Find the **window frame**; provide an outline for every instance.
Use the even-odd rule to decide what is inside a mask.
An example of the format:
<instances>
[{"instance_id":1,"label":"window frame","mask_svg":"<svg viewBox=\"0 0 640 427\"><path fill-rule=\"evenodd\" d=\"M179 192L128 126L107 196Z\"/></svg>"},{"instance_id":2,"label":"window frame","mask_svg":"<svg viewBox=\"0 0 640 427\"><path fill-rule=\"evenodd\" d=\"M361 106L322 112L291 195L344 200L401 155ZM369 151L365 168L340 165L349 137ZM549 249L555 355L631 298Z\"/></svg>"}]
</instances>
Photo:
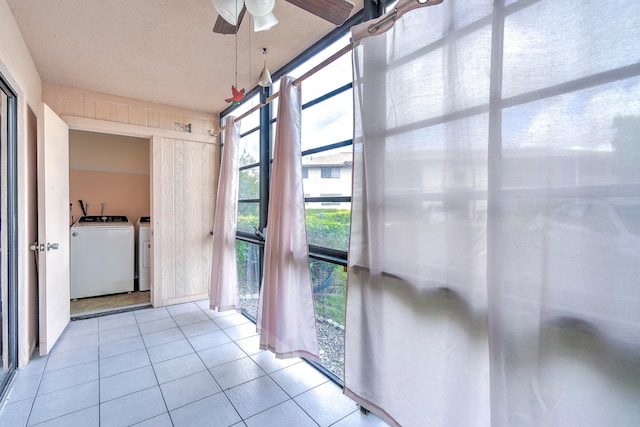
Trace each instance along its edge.
<instances>
[{"instance_id":1,"label":"window frame","mask_svg":"<svg viewBox=\"0 0 640 427\"><path fill-rule=\"evenodd\" d=\"M2 368L3 372L0 373L0 402L4 398L17 371L18 363L18 277L18 221L17 217L18 195L17 175L18 165L17 143L18 127L18 96L3 75L0 71L0 90L6 97L6 116L1 125L6 127L6 141L1 142L6 145L4 164L6 169L1 179L6 179L6 193L0 202L6 204L5 212L8 217L2 219L6 224L6 259L7 265L2 269L2 273L6 274L7 322L6 326L7 330L7 355L8 365Z\"/></svg>"},{"instance_id":2,"label":"window frame","mask_svg":"<svg viewBox=\"0 0 640 427\"><path fill-rule=\"evenodd\" d=\"M259 167L260 173L260 197L257 201L260 205L260 227L252 233L245 231L236 231L236 240L259 245L260 251L260 275L262 279L264 258L264 240L262 234L266 225L268 213L268 200L270 180L272 138L273 134L272 127L277 120L272 113L272 104L266 102L271 93L271 89L256 86L246 94L245 99L250 99L257 93L260 97L260 103L267 104L260 109L260 123L258 127L250 130L240 136L245 136L249 132L260 131L260 156L259 165L245 165L243 171L253 167ZM357 12L341 26L336 28L282 68L271 75L275 82L282 76L297 68L348 34L351 27L367 20L380 16L383 10L385 0L365 0L363 9ZM309 257L314 260L323 261L345 267L347 266L347 251L339 250L327 247L309 244ZM305 109L329 99L352 88L352 82L348 83L304 104L301 108ZM353 139L347 139L301 152L302 156L323 152L342 147L353 146ZM320 202L337 203L351 202L351 196L323 197L305 197L305 203L312 202ZM323 366L313 361L308 361L339 385L343 385L343 380ZM244 105L242 101L239 105L231 106L220 113L221 124L225 117ZM256 199L241 199L238 203L255 203ZM252 315L244 313L248 317L255 321Z\"/></svg>"},{"instance_id":3,"label":"window frame","mask_svg":"<svg viewBox=\"0 0 640 427\"><path fill-rule=\"evenodd\" d=\"M319 169L321 169L321 178L324 179L340 179L341 171L339 167L331 166L323 166Z\"/></svg>"}]
</instances>

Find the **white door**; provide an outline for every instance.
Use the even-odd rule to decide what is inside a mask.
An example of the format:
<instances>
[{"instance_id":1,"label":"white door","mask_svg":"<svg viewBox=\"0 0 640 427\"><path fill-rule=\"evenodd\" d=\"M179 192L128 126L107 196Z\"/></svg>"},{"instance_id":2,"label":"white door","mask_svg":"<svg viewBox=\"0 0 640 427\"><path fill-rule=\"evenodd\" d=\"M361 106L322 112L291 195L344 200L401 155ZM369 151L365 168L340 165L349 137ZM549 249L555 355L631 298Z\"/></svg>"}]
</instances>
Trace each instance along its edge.
<instances>
[{"instance_id":1,"label":"white door","mask_svg":"<svg viewBox=\"0 0 640 427\"><path fill-rule=\"evenodd\" d=\"M214 144L168 138L154 138L152 147L153 157L152 163L153 173L152 191L153 195L152 208L152 282L157 289L152 289L153 305L160 306L198 300L207 298L212 256L212 235L215 206L215 189L217 148Z\"/></svg>"},{"instance_id":2,"label":"white door","mask_svg":"<svg viewBox=\"0 0 640 427\"><path fill-rule=\"evenodd\" d=\"M41 106L38 130L38 229L39 251L39 317L40 355L48 354L70 320L69 204L69 167L68 140L69 130L67 124L44 103Z\"/></svg>"}]
</instances>

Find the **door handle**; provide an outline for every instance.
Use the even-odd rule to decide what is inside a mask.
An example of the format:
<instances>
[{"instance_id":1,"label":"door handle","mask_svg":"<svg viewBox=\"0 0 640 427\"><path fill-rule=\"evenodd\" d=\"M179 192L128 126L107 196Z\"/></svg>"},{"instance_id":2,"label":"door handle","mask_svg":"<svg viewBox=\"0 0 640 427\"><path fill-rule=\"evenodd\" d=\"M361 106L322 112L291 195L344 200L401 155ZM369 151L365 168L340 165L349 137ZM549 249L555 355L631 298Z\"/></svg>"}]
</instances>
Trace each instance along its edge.
<instances>
[{"instance_id":1,"label":"door handle","mask_svg":"<svg viewBox=\"0 0 640 427\"><path fill-rule=\"evenodd\" d=\"M47 243L47 249L48 251L53 249L54 250L60 249L59 248L59 244L57 243Z\"/></svg>"}]
</instances>

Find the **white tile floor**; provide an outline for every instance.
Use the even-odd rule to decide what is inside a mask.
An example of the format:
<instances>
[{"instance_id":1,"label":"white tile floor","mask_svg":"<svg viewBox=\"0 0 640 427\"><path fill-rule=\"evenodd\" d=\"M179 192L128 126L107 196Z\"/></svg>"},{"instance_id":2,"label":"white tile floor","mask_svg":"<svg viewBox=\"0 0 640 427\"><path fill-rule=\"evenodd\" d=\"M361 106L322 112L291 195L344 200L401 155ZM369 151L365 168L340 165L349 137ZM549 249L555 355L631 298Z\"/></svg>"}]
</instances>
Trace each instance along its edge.
<instances>
[{"instance_id":1,"label":"white tile floor","mask_svg":"<svg viewBox=\"0 0 640 427\"><path fill-rule=\"evenodd\" d=\"M236 426L263 427L346 426L377 427L388 425L372 414L363 415L353 401L343 395L340 388L311 366L300 359L278 360L269 352L260 351L254 325L245 317L234 312L217 313L208 309L208 300L154 309L148 309L71 322L48 357L35 357L27 367L19 371L0 411L0 426L154 426Z\"/></svg>"}]
</instances>

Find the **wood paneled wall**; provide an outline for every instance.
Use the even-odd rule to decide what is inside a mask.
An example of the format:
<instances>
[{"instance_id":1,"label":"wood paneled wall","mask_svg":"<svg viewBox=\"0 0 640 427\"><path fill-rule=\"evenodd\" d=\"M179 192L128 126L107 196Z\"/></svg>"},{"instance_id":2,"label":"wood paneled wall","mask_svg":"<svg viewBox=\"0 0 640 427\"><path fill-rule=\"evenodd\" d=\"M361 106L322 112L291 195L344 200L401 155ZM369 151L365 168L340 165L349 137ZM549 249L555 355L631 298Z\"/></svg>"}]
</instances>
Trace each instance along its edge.
<instances>
[{"instance_id":1,"label":"wood paneled wall","mask_svg":"<svg viewBox=\"0 0 640 427\"><path fill-rule=\"evenodd\" d=\"M211 265L212 238L215 202L216 168L215 161L218 146L201 142L168 138L153 138L153 168L154 184L161 189L159 193L155 193L153 202L154 222L164 225L154 233L154 277L160 276L162 283L162 295L155 295L168 304L178 303L208 297L208 288Z\"/></svg>"},{"instance_id":2,"label":"wood paneled wall","mask_svg":"<svg viewBox=\"0 0 640 427\"><path fill-rule=\"evenodd\" d=\"M63 117L71 129L151 139L151 225L152 239L151 302L156 307L207 298L211 262L212 236L219 158L219 149L217 138L210 136L208 131L219 118L212 114L151 103L52 84L44 82L43 87L43 99L55 112ZM192 125L192 134L185 133L174 124L178 122Z\"/></svg>"},{"instance_id":3,"label":"wood paneled wall","mask_svg":"<svg viewBox=\"0 0 640 427\"><path fill-rule=\"evenodd\" d=\"M208 135L208 131L214 128L214 120L218 120L213 114L136 100L49 83L43 82L43 99L59 116L72 116L161 129L179 131L180 129L175 123L192 124L192 133L198 135Z\"/></svg>"}]
</instances>

